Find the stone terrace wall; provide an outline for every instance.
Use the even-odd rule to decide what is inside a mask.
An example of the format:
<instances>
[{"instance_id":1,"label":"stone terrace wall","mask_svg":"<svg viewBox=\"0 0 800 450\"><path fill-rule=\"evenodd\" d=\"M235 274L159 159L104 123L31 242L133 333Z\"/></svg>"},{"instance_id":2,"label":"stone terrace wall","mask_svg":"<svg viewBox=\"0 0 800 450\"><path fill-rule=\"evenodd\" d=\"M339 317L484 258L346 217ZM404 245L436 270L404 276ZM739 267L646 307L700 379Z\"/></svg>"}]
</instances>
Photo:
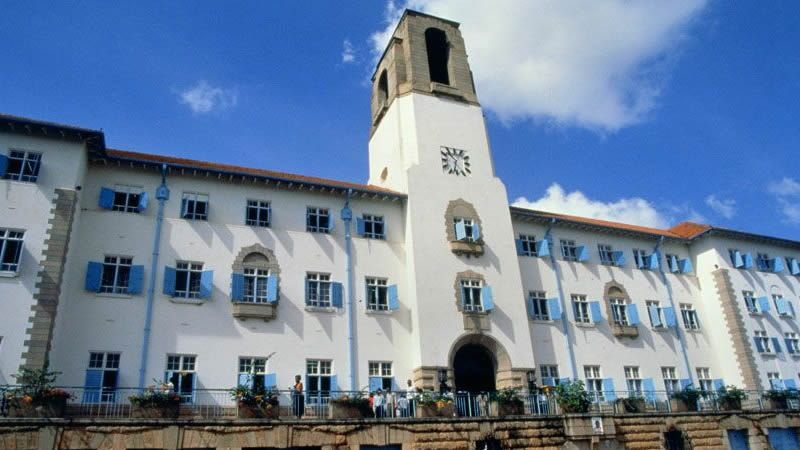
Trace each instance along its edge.
<instances>
[{"instance_id":1,"label":"stone terrace wall","mask_svg":"<svg viewBox=\"0 0 800 450\"><path fill-rule=\"evenodd\" d=\"M153 422L126 420L0 420L0 448L12 450L35 449L224 449L228 450L300 447L309 447L324 450L358 450L361 445L381 445L400 444L403 450L473 450L477 442L489 438L498 440L502 449L663 449L663 432L679 429L685 437L688 449L728 449L725 429L748 429L751 450L768 449L766 437L767 428L800 427L800 413L744 414L695 414L603 416L603 434L594 434L588 416L511 419L436 419L378 422L369 420L353 421L286 421L274 422L236 421L177 421Z\"/></svg>"}]
</instances>

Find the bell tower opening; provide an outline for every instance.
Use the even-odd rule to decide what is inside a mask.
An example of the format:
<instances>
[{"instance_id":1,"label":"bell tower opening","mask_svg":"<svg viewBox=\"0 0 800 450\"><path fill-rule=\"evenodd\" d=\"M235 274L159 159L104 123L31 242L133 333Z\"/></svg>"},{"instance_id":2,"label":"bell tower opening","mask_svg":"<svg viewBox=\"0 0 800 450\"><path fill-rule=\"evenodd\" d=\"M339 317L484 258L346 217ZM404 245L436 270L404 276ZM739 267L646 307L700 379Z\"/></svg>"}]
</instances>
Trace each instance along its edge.
<instances>
[{"instance_id":1,"label":"bell tower opening","mask_svg":"<svg viewBox=\"0 0 800 450\"><path fill-rule=\"evenodd\" d=\"M449 58L449 45L446 34L443 30L436 28L428 28L425 32L425 38L430 81L450 85L448 68Z\"/></svg>"},{"instance_id":2,"label":"bell tower opening","mask_svg":"<svg viewBox=\"0 0 800 450\"><path fill-rule=\"evenodd\" d=\"M381 73L378 83L378 105L385 105L388 101L388 80L387 71L384 69Z\"/></svg>"},{"instance_id":3,"label":"bell tower opening","mask_svg":"<svg viewBox=\"0 0 800 450\"><path fill-rule=\"evenodd\" d=\"M480 344L466 344L456 352L453 363L454 379L455 388L457 392L490 392L496 390L496 369L493 357L488 349L484 346Z\"/></svg>"}]
</instances>

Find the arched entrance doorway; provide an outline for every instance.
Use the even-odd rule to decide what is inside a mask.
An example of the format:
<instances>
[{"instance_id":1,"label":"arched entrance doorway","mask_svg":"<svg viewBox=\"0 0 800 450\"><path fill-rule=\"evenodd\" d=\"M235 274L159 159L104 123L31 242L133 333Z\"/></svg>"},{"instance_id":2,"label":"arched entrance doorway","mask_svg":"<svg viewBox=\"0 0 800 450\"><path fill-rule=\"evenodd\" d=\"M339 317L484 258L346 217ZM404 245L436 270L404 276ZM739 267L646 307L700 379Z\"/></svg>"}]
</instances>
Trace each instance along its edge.
<instances>
[{"instance_id":1,"label":"arched entrance doorway","mask_svg":"<svg viewBox=\"0 0 800 450\"><path fill-rule=\"evenodd\" d=\"M493 356L487 348L483 345L475 343L470 343L462 346L457 350L453 359L453 368L455 388L456 392L469 392L473 393L494 391L496 388L496 365Z\"/></svg>"}]
</instances>

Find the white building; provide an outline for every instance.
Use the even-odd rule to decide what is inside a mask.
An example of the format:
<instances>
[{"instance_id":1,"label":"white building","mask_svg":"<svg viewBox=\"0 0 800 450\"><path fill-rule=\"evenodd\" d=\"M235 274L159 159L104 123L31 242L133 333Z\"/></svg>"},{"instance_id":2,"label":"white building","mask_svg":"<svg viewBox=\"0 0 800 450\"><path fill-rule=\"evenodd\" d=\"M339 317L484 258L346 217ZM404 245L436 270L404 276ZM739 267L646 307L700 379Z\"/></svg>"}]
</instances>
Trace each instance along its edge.
<instances>
[{"instance_id":1,"label":"white building","mask_svg":"<svg viewBox=\"0 0 800 450\"><path fill-rule=\"evenodd\" d=\"M298 373L305 377L307 389L403 388L408 378L419 387L434 388L444 370L451 386L464 391L526 385L532 371L540 385L576 377L608 400L615 390L645 392L733 384L749 389L796 385L799 370L798 325L793 306L800 291L800 242L688 223L662 230L509 207L504 183L495 176L482 110L473 85L464 43L456 23L407 10L377 67L373 79L369 185L105 148L103 132L10 116L0 116L0 267L0 383L11 383L19 367L41 367L48 359L62 385L131 387L170 377L189 398L194 389L227 388L253 375L264 375L266 383L288 388Z\"/></svg>"}]
</instances>

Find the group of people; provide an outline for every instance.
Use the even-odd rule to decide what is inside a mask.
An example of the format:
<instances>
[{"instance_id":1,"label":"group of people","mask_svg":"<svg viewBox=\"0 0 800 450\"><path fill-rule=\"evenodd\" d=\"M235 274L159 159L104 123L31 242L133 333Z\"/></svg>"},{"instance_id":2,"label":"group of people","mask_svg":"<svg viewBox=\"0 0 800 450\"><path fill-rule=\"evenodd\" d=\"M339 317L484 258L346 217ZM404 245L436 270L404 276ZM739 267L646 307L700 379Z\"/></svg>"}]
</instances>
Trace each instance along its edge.
<instances>
[{"instance_id":1,"label":"group of people","mask_svg":"<svg viewBox=\"0 0 800 450\"><path fill-rule=\"evenodd\" d=\"M390 390L384 391L381 388L369 393L369 405L372 410L374 417L378 418L389 417L409 417L413 416L412 402L421 392L419 388L414 388L411 380L407 380L407 387L405 392L394 392ZM299 419L304 415L305 409L305 393L301 375L296 375L294 384L291 388L292 394L292 409L293 415Z\"/></svg>"}]
</instances>

